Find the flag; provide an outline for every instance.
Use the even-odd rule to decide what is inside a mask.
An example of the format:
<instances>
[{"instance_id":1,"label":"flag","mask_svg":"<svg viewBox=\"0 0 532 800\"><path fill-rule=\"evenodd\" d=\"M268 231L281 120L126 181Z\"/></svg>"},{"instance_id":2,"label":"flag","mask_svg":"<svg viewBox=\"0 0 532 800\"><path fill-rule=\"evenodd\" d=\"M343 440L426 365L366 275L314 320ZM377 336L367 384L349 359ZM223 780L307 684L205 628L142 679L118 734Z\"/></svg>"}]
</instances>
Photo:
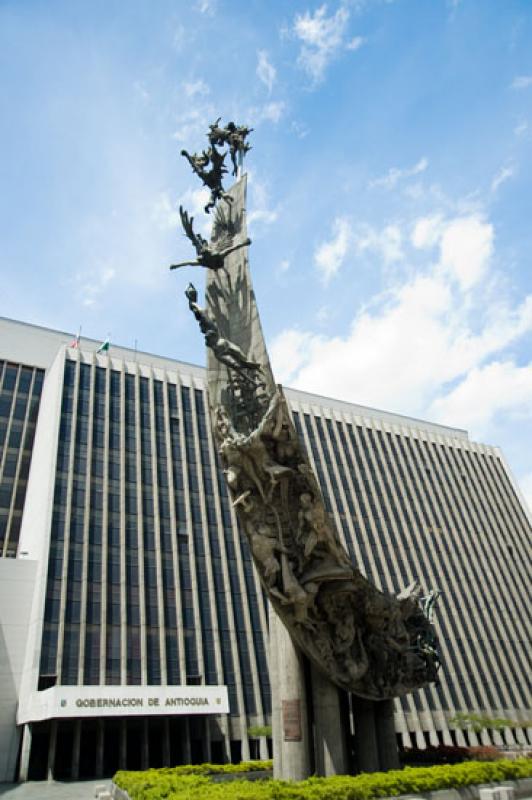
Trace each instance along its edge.
<instances>
[{"instance_id":1,"label":"flag","mask_svg":"<svg viewBox=\"0 0 532 800\"><path fill-rule=\"evenodd\" d=\"M69 345L70 348L79 349L81 330L81 326L76 336L71 342Z\"/></svg>"},{"instance_id":2,"label":"flag","mask_svg":"<svg viewBox=\"0 0 532 800\"><path fill-rule=\"evenodd\" d=\"M106 339L100 346L97 350L97 354L101 353L105 353L109 351L110 345L110 341L108 336Z\"/></svg>"}]
</instances>

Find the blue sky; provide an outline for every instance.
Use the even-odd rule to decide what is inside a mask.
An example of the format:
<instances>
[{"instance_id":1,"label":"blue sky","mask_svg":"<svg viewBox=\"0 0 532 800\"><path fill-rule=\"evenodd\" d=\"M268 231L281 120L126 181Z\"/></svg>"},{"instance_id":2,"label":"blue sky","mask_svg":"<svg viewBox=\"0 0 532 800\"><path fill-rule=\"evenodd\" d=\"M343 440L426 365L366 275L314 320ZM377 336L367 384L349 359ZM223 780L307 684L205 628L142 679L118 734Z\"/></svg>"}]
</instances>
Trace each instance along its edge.
<instances>
[{"instance_id":1,"label":"blue sky","mask_svg":"<svg viewBox=\"0 0 532 800\"><path fill-rule=\"evenodd\" d=\"M177 222L180 202L202 219L203 194L179 151L202 149L207 124L219 116L255 127L247 160L252 269L260 310L277 377L287 385L469 429L473 438L501 446L526 495L532 500L532 194L532 4L527 0L349 0L322 4L308 1L149 0L0 0L0 227L0 314L91 336L161 354L196 363L204 362L203 343L182 293L187 283L200 277L193 269L170 273L166 266L192 254Z\"/></svg>"}]
</instances>

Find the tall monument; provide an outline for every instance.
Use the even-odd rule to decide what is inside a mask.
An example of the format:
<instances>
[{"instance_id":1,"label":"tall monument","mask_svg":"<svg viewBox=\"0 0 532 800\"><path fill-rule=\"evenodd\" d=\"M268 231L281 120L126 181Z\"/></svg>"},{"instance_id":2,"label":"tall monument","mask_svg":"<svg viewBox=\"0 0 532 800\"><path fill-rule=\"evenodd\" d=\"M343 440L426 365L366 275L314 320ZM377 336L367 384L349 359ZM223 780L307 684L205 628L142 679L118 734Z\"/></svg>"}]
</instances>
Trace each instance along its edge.
<instances>
[{"instance_id":1,"label":"tall monument","mask_svg":"<svg viewBox=\"0 0 532 800\"><path fill-rule=\"evenodd\" d=\"M204 211L214 213L210 242L194 231L193 219L180 207L182 225L196 252L196 258L170 268L194 265L206 268L205 307L201 307L196 287L190 283L186 291L189 308L198 322L207 347L208 389L211 425L236 513L270 603L270 669L273 705L274 770L278 777L302 778L313 772L320 774L387 769L397 765L392 699L436 680L439 665L438 646L431 618L436 592L423 596L417 583L395 596L377 589L352 562L327 511L319 485L294 426L281 386L275 383L261 327L249 269L248 250L251 243L246 230L246 178L242 168L250 128L231 123L221 128L219 119L210 127L208 148L199 155L181 151L212 195ZM222 185L229 154L236 183L226 192ZM354 754L351 747L348 694L354 718Z\"/></svg>"}]
</instances>

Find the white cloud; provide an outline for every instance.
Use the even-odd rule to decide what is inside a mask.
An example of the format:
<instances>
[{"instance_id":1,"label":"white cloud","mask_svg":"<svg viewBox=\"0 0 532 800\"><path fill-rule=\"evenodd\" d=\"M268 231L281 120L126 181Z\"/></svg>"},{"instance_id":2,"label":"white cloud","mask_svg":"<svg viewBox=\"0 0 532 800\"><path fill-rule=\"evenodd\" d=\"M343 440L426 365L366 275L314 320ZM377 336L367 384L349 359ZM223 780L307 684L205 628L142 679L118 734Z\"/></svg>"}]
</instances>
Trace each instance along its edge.
<instances>
[{"instance_id":1,"label":"white cloud","mask_svg":"<svg viewBox=\"0 0 532 800\"><path fill-rule=\"evenodd\" d=\"M492 225L483 221L479 215L472 215L451 220L444 228L440 243L441 263L451 277L459 283L462 290L468 290L477 284L486 272L493 250L494 231Z\"/></svg>"},{"instance_id":2,"label":"white cloud","mask_svg":"<svg viewBox=\"0 0 532 800\"><path fill-rule=\"evenodd\" d=\"M263 50L257 51L257 58L258 60L256 72L258 78L267 88L269 93L271 93L276 77L276 69L271 63L268 58L268 53Z\"/></svg>"},{"instance_id":3,"label":"white cloud","mask_svg":"<svg viewBox=\"0 0 532 800\"><path fill-rule=\"evenodd\" d=\"M532 512L532 472L531 472L524 475L519 478L519 485L526 500L528 505L529 510Z\"/></svg>"},{"instance_id":4,"label":"white cloud","mask_svg":"<svg viewBox=\"0 0 532 800\"><path fill-rule=\"evenodd\" d=\"M185 44L190 37L187 33L187 31L183 25L179 24L175 28L172 40L172 44L175 50L179 52L182 50Z\"/></svg>"},{"instance_id":5,"label":"white cloud","mask_svg":"<svg viewBox=\"0 0 532 800\"><path fill-rule=\"evenodd\" d=\"M346 45L346 49L353 51L357 50L365 43L365 39L360 36L356 36L351 39Z\"/></svg>"},{"instance_id":6,"label":"white cloud","mask_svg":"<svg viewBox=\"0 0 532 800\"><path fill-rule=\"evenodd\" d=\"M500 412L509 415L532 418L532 364L521 367L510 361L494 361L487 365L475 368L449 393L434 400L429 410L432 420L470 429L475 438L483 438L489 426Z\"/></svg>"},{"instance_id":7,"label":"white cloud","mask_svg":"<svg viewBox=\"0 0 532 800\"><path fill-rule=\"evenodd\" d=\"M256 178L254 172L249 172L248 176L250 192L250 201L249 206L250 210L247 215L247 222L249 230L253 228L258 224L269 225L276 221L278 217L278 209L270 206L270 202L269 193L266 184Z\"/></svg>"},{"instance_id":8,"label":"white cloud","mask_svg":"<svg viewBox=\"0 0 532 800\"><path fill-rule=\"evenodd\" d=\"M209 16L213 16L216 10L217 4L217 0L197 0L196 5L196 9L202 14Z\"/></svg>"},{"instance_id":9,"label":"white cloud","mask_svg":"<svg viewBox=\"0 0 532 800\"><path fill-rule=\"evenodd\" d=\"M208 203L210 196L210 191L205 187L201 187L193 190L189 189L181 195L177 201L172 201L168 192L163 192L159 194L154 203L152 209L152 219L157 227L161 230L181 229L181 221L179 211L180 204L186 209L190 216L204 215L204 206ZM207 219L205 224L210 225L212 220Z\"/></svg>"},{"instance_id":10,"label":"white cloud","mask_svg":"<svg viewBox=\"0 0 532 800\"><path fill-rule=\"evenodd\" d=\"M294 120L291 124L290 128L294 133L298 139L302 139L306 137L309 133L309 129L303 124L299 122Z\"/></svg>"},{"instance_id":11,"label":"white cloud","mask_svg":"<svg viewBox=\"0 0 532 800\"><path fill-rule=\"evenodd\" d=\"M253 227L256 223L271 224L277 220L278 216L277 210L264 208L256 208L249 213L247 217L248 227Z\"/></svg>"},{"instance_id":12,"label":"white cloud","mask_svg":"<svg viewBox=\"0 0 532 800\"><path fill-rule=\"evenodd\" d=\"M461 290L465 292L477 285L488 269L494 246L494 227L484 219L480 213L475 213L456 217L446 221L441 214L418 218L414 223L410 239L413 246L417 249L429 249L439 246L439 268L444 270L448 278L458 282Z\"/></svg>"},{"instance_id":13,"label":"white cloud","mask_svg":"<svg viewBox=\"0 0 532 800\"><path fill-rule=\"evenodd\" d=\"M200 133L204 127L203 120L203 115L198 109L193 109L182 114L179 119L179 125L175 130L173 134L173 138L180 143L188 143L194 139L196 135Z\"/></svg>"},{"instance_id":14,"label":"white cloud","mask_svg":"<svg viewBox=\"0 0 532 800\"><path fill-rule=\"evenodd\" d=\"M532 75L524 75L515 77L511 84L511 88L517 90L521 90L526 89L532 86Z\"/></svg>"},{"instance_id":15,"label":"white cloud","mask_svg":"<svg viewBox=\"0 0 532 800\"><path fill-rule=\"evenodd\" d=\"M360 254L366 251L372 251L378 255L386 265L403 260L402 242L403 238L402 233L398 225L386 225L380 230L368 225L360 225L353 237L353 242L356 249Z\"/></svg>"},{"instance_id":16,"label":"white cloud","mask_svg":"<svg viewBox=\"0 0 532 800\"><path fill-rule=\"evenodd\" d=\"M306 358L306 352L308 345L308 335L295 329L289 329L284 331L276 337L269 349L271 360L274 366L276 378L282 382L287 381L297 368Z\"/></svg>"},{"instance_id":17,"label":"white cloud","mask_svg":"<svg viewBox=\"0 0 532 800\"><path fill-rule=\"evenodd\" d=\"M337 217L333 224L333 234L331 239L319 245L314 254L314 260L324 283L327 284L340 268L347 254L349 245L353 234L350 222L345 217Z\"/></svg>"},{"instance_id":18,"label":"white cloud","mask_svg":"<svg viewBox=\"0 0 532 800\"><path fill-rule=\"evenodd\" d=\"M435 248L435 259L414 271L411 264L406 277L397 281L394 287L356 315L347 333L330 337L315 332L289 328L281 332L272 346L272 361L278 380L305 390L416 416L437 417L451 425L480 428L506 408L513 414L532 413L532 367L516 367L508 349L532 330L532 295L513 306L502 294L492 262L494 239L493 225L479 215L459 216L447 219L438 212L397 227L405 262L409 264L409 245L413 257L420 248ZM338 229L322 265L325 275L334 274L346 252ZM503 389L497 398L497 377L499 382L508 379L508 390ZM483 391L492 391L485 410L481 409ZM359 246L356 231L346 235L355 248ZM336 254L334 244L339 237Z\"/></svg>"},{"instance_id":19,"label":"white cloud","mask_svg":"<svg viewBox=\"0 0 532 800\"><path fill-rule=\"evenodd\" d=\"M503 167L502 167L494 177L491 184L491 190L494 194L501 184L513 177L515 173L515 167L512 165L508 165Z\"/></svg>"},{"instance_id":20,"label":"white cloud","mask_svg":"<svg viewBox=\"0 0 532 800\"><path fill-rule=\"evenodd\" d=\"M370 188L381 187L388 190L393 189L399 181L419 174L423 172L427 169L429 163L427 157L422 157L415 165L409 168L399 169L401 168L391 168L386 175L372 180L369 184Z\"/></svg>"},{"instance_id":21,"label":"white cloud","mask_svg":"<svg viewBox=\"0 0 532 800\"><path fill-rule=\"evenodd\" d=\"M133 87L138 96L142 99L143 102L149 102L150 98L150 94L146 88L145 84L141 81L136 81L133 83Z\"/></svg>"},{"instance_id":22,"label":"white cloud","mask_svg":"<svg viewBox=\"0 0 532 800\"><path fill-rule=\"evenodd\" d=\"M327 7L324 3L313 14L308 11L296 15L293 26L293 33L302 43L298 58L298 64L312 79L315 84L323 79L327 66L346 45L344 38L349 18L349 12L343 5L333 14L327 17ZM351 43L356 40L352 39Z\"/></svg>"},{"instance_id":23,"label":"white cloud","mask_svg":"<svg viewBox=\"0 0 532 800\"><path fill-rule=\"evenodd\" d=\"M266 120L277 124L285 112L286 106L283 101L273 101L264 105L259 111L257 117L257 124Z\"/></svg>"},{"instance_id":24,"label":"white cloud","mask_svg":"<svg viewBox=\"0 0 532 800\"><path fill-rule=\"evenodd\" d=\"M98 305L102 295L106 288L116 276L116 270L108 264L102 264L94 272L75 275L78 286L78 292L81 298L82 305L88 308L92 308Z\"/></svg>"},{"instance_id":25,"label":"white cloud","mask_svg":"<svg viewBox=\"0 0 532 800\"><path fill-rule=\"evenodd\" d=\"M427 217L419 218L414 225L411 240L414 247L420 249L425 249L435 246L439 241L441 237L443 229L443 220L440 214Z\"/></svg>"},{"instance_id":26,"label":"white cloud","mask_svg":"<svg viewBox=\"0 0 532 800\"><path fill-rule=\"evenodd\" d=\"M525 121L521 121L514 129L514 133L517 137L521 137L522 136L528 131L529 127L529 123Z\"/></svg>"},{"instance_id":27,"label":"white cloud","mask_svg":"<svg viewBox=\"0 0 532 800\"><path fill-rule=\"evenodd\" d=\"M188 98L193 98L197 96L205 96L210 93L210 89L208 85L201 79L196 79L196 80L184 83L183 87L185 94Z\"/></svg>"},{"instance_id":28,"label":"white cloud","mask_svg":"<svg viewBox=\"0 0 532 800\"><path fill-rule=\"evenodd\" d=\"M316 314L316 320L320 325L324 325L325 323L329 321L331 312L329 306L323 306L319 308Z\"/></svg>"}]
</instances>

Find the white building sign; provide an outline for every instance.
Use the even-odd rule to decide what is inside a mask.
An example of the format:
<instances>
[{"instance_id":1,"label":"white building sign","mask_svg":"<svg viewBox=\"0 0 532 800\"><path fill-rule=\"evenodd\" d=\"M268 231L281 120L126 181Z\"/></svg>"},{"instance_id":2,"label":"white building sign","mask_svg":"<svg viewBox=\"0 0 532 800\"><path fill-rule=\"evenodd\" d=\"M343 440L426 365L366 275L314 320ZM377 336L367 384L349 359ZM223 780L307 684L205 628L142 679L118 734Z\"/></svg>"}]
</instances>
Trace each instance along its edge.
<instances>
[{"instance_id":1,"label":"white building sign","mask_svg":"<svg viewBox=\"0 0 532 800\"><path fill-rule=\"evenodd\" d=\"M156 715L222 714L229 712L227 686L128 686L56 686L40 692L33 692L25 701L21 699L17 714L17 724L21 724L53 718L105 717L137 715L141 716Z\"/></svg>"}]
</instances>

